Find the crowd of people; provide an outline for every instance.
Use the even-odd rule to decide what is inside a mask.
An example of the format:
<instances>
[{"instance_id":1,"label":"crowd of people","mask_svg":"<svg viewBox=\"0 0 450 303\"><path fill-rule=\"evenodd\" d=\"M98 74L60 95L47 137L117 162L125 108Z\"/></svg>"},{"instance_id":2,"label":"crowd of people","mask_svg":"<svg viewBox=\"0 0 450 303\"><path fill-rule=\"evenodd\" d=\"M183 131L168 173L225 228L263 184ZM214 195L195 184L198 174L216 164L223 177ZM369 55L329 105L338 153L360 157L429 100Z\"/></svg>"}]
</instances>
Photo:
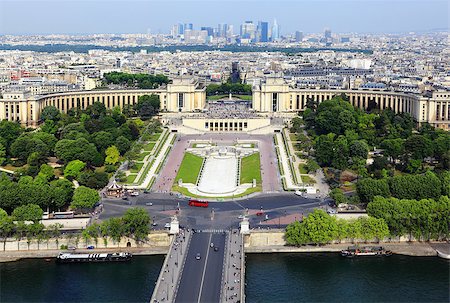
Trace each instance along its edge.
<instances>
[{"instance_id":1,"label":"crowd of people","mask_svg":"<svg viewBox=\"0 0 450 303\"><path fill-rule=\"evenodd\" d=\"M223 119L230 119L237 118L241 119L250 118L255 116L254 112L250 109L248 103L232 103L216 102L214 103L210 103L205 113L208 118Z\"/></svg>"}]
</instances>

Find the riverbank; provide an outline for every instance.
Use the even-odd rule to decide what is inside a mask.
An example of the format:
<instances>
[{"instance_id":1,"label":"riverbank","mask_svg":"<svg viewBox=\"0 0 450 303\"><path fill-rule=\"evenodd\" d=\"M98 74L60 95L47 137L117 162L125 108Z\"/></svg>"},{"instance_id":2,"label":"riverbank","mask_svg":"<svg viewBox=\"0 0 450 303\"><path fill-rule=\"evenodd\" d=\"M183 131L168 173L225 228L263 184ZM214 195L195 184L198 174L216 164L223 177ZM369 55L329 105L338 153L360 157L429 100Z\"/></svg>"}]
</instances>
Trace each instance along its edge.
<instances>
[{"instance_id":1,"label":"riverbank","mask_svg":"<svg viewBox=\"0 0 450 303\"><path fill-rule=\"evenodd\" d=\"M245 253L313 253L338 252L352 245L347 243L345 244L330 244L319 246L305 245L307 246L296 247L275 245L267 246L261 246L245 247ZM383 246L385 249L390 250L395 254L409 256L437 256L437 252L429 243L417 242L401 242L399 243L371 243L365 244L363 243L357 244L361 246ZM438 243L441 244L447 244L447 250L450 250L450 244L446 243Z\"/></svg>"},{"instance_id":2,"label":"riverbank","mask_svg":"<svg viewBox=\"0 0 450 303\"><path fill-rule=\"evenodd\" d=\"M53 249L51 250L40 250L18 251L12 251L0 252L0 263L17 261L21 259L32 258L55 258L59 253L65 250L58 249ZM131 247L127 248L121 247L116 248L107 248L91 250L83 249L77 249L74 251L66 251L65 252L88 253L95 253L125 251L132 253L134 255L165 255L168 251L168 247L154 247L150 248L144 247Z\"/></svg>"}]
</instances>

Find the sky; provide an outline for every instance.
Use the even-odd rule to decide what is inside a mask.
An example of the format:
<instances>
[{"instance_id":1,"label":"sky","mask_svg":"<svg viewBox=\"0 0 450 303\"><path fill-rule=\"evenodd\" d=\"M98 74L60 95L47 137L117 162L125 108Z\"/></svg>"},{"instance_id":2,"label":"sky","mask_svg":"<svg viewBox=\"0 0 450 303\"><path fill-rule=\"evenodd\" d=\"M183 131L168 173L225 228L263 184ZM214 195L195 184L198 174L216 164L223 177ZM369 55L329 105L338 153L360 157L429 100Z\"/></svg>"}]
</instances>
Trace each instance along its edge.
<instances>
[{"instance_id":1,"label":"sky","mask_svg":"<svg viewBox=\"0 0 450 303\"><path fill-rule=\"evenodd\" d=\"M133 0L129 1L113 0L0 0L0 34L22 35L27 34L82 34L105 33L168 33L172 25L178 23L194 23L194 30L206 25L216 27L220 23L234 24L234 33L239 33L239 25L245 20L262 20L272 22L276 18L282 34L288 34L299 30L306 33L321 32L326 28L338 33L389 33L418 32L449 28L449 1L445 0L329 0L239 0L193 0Z\"/></svg>"}]
</instances>

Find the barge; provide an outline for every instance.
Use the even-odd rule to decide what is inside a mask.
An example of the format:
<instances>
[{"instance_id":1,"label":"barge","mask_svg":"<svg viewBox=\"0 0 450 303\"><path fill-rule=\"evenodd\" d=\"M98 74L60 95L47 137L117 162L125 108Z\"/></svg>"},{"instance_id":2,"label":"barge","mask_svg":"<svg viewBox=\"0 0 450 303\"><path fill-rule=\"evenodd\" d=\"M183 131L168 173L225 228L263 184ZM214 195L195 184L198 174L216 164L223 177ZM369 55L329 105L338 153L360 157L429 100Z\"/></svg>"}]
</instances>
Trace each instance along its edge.
<instances>
[{"instance_id":1,"label":"barge","mask_svg":"<svg viewBox=\"0 0 450 303\"><path fill-rule=\"evenodd\" d=\"M361 247L351 246L346 249L341 251L341 255L345 257L366 256L391 256L393 252L389 250L385 250L384 248L380 246L370 247Z\"/></svg>"},{"instance_id":2,"label":"barge","mask_svg":"<svg viewBox=\"0 0 450 303\"><path fill-rule=\"evenodd\" d=\"M132 254L127 252L118 252L114 253L89 253L91 254L83 253L60 253L56 258L57 262L62 263L88 262L119 262L130 261L132 257Z\"/></svg>"}]
</instances>

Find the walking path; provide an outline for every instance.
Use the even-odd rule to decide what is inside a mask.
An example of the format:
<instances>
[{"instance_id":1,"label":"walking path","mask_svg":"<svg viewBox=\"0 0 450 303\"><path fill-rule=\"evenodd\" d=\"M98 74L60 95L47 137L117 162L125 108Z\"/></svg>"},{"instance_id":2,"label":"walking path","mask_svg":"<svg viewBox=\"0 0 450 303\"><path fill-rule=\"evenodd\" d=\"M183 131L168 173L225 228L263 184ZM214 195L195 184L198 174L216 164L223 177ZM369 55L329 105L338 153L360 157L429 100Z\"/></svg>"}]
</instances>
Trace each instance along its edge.
<instances>
[{"instance_id":1,"label":"walking path","mask_svg":"<svg viewBox=\"0 0 450 303\"><path fill-rule=\"evenodd\" d=\"M222 280L223 287L221 293L221 297L220 302L244 302L244 291L245 293L244 285L245 277L244 275L245 271L243 242L243 238L239 231L240 230L232 230L232 232L227 235L224 268Z\"/></svg>"},{"instance_id":2,"label":"walking path","mask_svg":"<svg viewBox=\"0 0 450 303\"><path fill-rule=\"evenodd\" d=\"M164 262L152 296L150 301L151 303L162 302L174 302L176 295L178 283L182 273L191 237L191 232L182 230L180 230L180 233L174 236L173 240Z\"/></svg>"},{"instance_id":3,"label":"walking path","mask_svg":"<svg viewBox=\"0 0 450 303\"><path fill-rule=\"evenodd\" d=\"M287 153L283 139L282 135L281 133L277 133L275 134L277 141L279 153L279 161L283 171L282 177L284 177L286 190L294 190L302 188L296 184L295 183L292 174L290 166L290 160Z\"/></svg>"},{"instance_id":4,"label":"walking path","mask_svg":"<svg viewBox=\"0 0 450 303\"><path fill-rule=\"evenodd\" d=\"M152 178L156 176L157 170L162 164L166 158L168 152L172 146L172 141L175 136L175 133L170 133L165 140L163 145L159 152L154 159L151 167L147 173L143 182L139 185L131 185L125 186L125 188L146 189L149 185ZM138 180L145 169L141 169L139 173L136 178ZM147 163L149 160L147 158Z\"/></svg>"}]
</instances>

